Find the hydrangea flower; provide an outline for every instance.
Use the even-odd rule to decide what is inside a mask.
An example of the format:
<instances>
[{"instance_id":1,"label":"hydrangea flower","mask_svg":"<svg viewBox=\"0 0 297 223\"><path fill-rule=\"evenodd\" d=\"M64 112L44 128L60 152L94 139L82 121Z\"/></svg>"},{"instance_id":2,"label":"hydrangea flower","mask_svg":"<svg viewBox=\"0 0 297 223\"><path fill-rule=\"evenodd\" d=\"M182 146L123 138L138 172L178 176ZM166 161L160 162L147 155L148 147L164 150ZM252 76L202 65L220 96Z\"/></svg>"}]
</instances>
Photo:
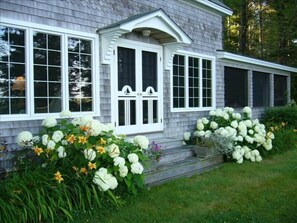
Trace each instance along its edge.
<instances>
[{"instance_id":1,"label":"hydrangea flower","mask_svg":"<svg viewBox=\"0 0 297 223\"><path fill-rule=\"evenodd\" d=\"M59 131L56 131L53 133L52 140L56 142L56 143L60 142L63 137L64 137L64 135L62 131L58 130Z\"/></svg>"},{"instance_id":2,"label":"hydrangea flower","mask_svg":"<svg viewBox=\"0 0 297 223\"><path fill-rule=\"evenodd\" d=\"M43 126L48 128L53 127L57 125L57 120L56 119L52 117L47 117L49 118L44 119L42 123L42 127Z\"/></svg>"},{"instance_id":3,"label":"hydrangea flower","mask_svg":"<svg viewBox=\"0 0 297 223\"><path fill-rule=\"evenodd\" d=\"M118 183L115 177L111 174L107 172L107 169L102 167L97 171L95 173L93 180L94 183L98 185L99 189L102 191L106 191L109 189L115 189L118 185Z\"/></svg>"},{"instance_id":4,"label":"hydrangea flower","mask_svg":"<svg viewBox=\"0 0 297 223\"><path fill-rule=\"evenodd\" d=\"M134 144L140 146L141 148L146 150L147 149L149 144L149 139L148 141L147 137L138 135L139 136L135 136L133 140Z\"/></svg>"},{"instance_id":5,"label":"hydrangea flower","mask_svg":"<svg viewBox=\"0 0 297 223\"><path fill-rule=\"evenodd\" d=\"M65 118L71 118L72 117L72 113L68 110L63 110L65 111L60 112L60 117Z\"/></svg>"},{"instance_id":6,"label":"hydrangea flower","mask_svg":"<svg viewBox=\"0 0 297 223\"><path fill-rule=\"evenodd\" d=\"M131 166L131 172L134 174L142 174L142 173L144 169L142 165L138 162L134 163L132 163Z\"/></svg>"},{"instance_id":7,"label":"hydrangea flower","mask_svg":"<svg viewBox=\"0 0 297 223\"><path fill-rule=\"evenodd\" d=\"M128 169L127 166L120 166L119 171L120 177L124 178L125 177L126 177L128 173Z\"/></svg>"},{"instance_id":8,"label":"hydrangea flower","mask_svg":"<svg viewBox=\"0 0 297 223\"><path fill-rule=\"evenodd\" d=\"M130 163L138 163L139 162L139 158L137 154L133 153L132 153L127 156L127 157Z\"/></svg>"},{"instance_id":9,"label":"hydrangea flower","mask_svg":"<svg viewBox=\"0 0 297 223\"><path fill-rule=\"evenodd\" d=\"M18 134L16 141L18 145L22 148L27 148L32 147L33 143L33 136L31 132L27 131L22 131L22 132Z\"/></svg>"},{"instance_id":10,"label":"hydrangea flower","mask_svg":"<svg viewBox=\"0 0 297 223\"><path fill-rule=\"evenodd\" d=\"M92 149L85 149L84 151L84 155L87 160L92 161L96 158L96 152Z\"/></svg>"},{"instance_id":11,"label":"hydrangea flower","mask_svg":"<svg viewBox=\"0 0 297 223\"><path fill-rule=\"evenodd\" d=\"M191 135L191 133L189 132L185 132L183 136L185 137L183 137L185 141L188 141L190 139Z\"/></svg>"},{"instance_id":12,"label":"hydrangea flower","mask_svg":"<svg viewBox=\"0 0 297 223\"><path fill-rule=\"evenodd\" d=\"M109 154L110 157L113 158L118 157L120 155L120 151L118 146L115 144L111 144L113 145L110 145L108 150Z\"/></svg>"},{"instance_id":13,"label":"hydrangea flower","mask_svg":"<svg viewBox=\"0 0 297 223\"><path fill-rule=\"evenodd\" d=\"M113 159L114 165L115 166L123 167L125 164L125 159L121 157L116 157Z\"/></svg>"}]
</instances>

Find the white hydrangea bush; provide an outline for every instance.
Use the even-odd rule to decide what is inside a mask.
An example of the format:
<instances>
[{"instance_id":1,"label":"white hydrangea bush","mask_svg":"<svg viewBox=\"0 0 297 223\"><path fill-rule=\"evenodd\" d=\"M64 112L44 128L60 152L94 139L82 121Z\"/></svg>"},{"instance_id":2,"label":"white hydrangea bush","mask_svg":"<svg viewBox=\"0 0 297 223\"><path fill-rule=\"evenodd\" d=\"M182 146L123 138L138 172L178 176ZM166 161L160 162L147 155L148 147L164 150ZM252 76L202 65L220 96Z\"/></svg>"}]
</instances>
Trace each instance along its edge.
<instances>
[{"instance_id":1,"label":"white hydrangea bush","mask_svg":"<svg viewBox=\"0 0 297 223\"><path fill-rule=\"evenodd\" d=\"M242 163L245 159L254 162L261 162L262 160L261 151L268 151L272 149L272 140L274 139L274 135L272 132L266 131L264 124L261 124L258 119L252 119L252 110L249 106L242 109L242 114L235 112L233 108L229 107L222 109L211 110L209 113L209 118L202 118L197 120L196 129L190 137L188 131L184 135L184 139L185 143L191 139L197 138L208 139L212 140L218 138L225 138L232 142L232 148L231 153L227 154L229 158L234 159L238 163Z\"/></svg>"},{"instance_id":2,"label":"white hydrangea bush","mask_svg":"<svg viewBox=\"0 0 297 223\"><path fill-rule=\"evenodd\" d=\"M114 128L111 124L104 124L90 116L72 118L71 112L67 111L60 112L61 119L58 120L52 117L45 118L42 123L43 129L40 133L40 139L33 136L31 132L25 131L18 134L17 141L18 145L22 148L31 149L34 154L41 160L42 167L58 171L52 173L54 179L61 183L66 183L67 179L77 178L78 179L87 179L92 183L96 184L100 191L107 191L113 190L115 194L119 186L118 191L123 191L124 186L128 192L136 193L139 188L144 187L144 172L143 164L148 158L144 153L149 144L149 140L144 136L135 136L130 142L123 136L115 135Z\"/></svg>"}]
</instances>

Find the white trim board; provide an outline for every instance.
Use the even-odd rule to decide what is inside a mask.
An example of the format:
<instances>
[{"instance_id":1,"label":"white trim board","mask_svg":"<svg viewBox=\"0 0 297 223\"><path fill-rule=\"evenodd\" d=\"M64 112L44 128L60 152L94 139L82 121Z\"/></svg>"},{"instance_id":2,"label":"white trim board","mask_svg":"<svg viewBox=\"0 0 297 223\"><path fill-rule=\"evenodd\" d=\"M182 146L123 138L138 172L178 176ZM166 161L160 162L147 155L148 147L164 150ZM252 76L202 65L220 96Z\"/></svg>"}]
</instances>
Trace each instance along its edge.
<instances>
[{"instance_id":1,"label":"white trim board","mask_svg":"<svg viewBox=\"0 0 297 223\"><path fill-rule=\"evenodd\" d=\"M279 64L261 60L248 57L235 54L227 52L219 51L221 52L217 52L217 59L222 60L220 61L228 60L250 64L259 66L263 67L267 67L273 69L274 69L291 72L296 73L297 73L297 68L287 66Z\"/></svg>"}]
</instances>

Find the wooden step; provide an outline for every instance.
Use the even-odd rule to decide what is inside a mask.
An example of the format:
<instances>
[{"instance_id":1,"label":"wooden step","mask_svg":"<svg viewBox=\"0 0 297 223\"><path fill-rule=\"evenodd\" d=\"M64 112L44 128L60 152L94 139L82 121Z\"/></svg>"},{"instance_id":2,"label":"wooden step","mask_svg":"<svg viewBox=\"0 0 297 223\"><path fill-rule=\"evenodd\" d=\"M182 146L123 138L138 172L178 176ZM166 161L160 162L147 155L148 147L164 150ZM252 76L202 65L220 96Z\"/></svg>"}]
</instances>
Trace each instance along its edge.
<instances>
[{"instance_id":1,"label":"wooden step","mask_svg":"<svg viewBox=\"0 0 297 223\"><path fill-rule=\"evenodd\" d=\"M150 139L150 142L154 142L153 141L159 145L161 145L162 146L164 150L166 150L177 147L182 146L182 140L180 138L168 137L161 137L163 138L158 138Z\"/></svg>"},{"instance_id":2,"label":"wooden step","mask_svg":"<svg viewBox=\"0 0 297 223\"><path fill-rule=\"evenodd\" d=\"M176 162L187 158L192 157L195 155L193 151L191 146L185 145L184 145L177 147L173 147L169 149L166 149L162 152L164 152L159 162L161 164L169 163L172 162Z\"/></svg>"},{"instance_id":3,"label":"wooden step","mask_svg":"<svg viewBox=\"0 0 297 223\"><path fill-rule=\"evenodd\" d=\"M150 186L158 185L171 180L183 177L188 177L200 173L207 171L220 166L223 162L223 155L217 155L211 156L204 159L200 159L196 157L189 157L185 159L170 163L160 164L154 169L149 172L145 172L145 185Z\"/></svg>"}]
</instances>

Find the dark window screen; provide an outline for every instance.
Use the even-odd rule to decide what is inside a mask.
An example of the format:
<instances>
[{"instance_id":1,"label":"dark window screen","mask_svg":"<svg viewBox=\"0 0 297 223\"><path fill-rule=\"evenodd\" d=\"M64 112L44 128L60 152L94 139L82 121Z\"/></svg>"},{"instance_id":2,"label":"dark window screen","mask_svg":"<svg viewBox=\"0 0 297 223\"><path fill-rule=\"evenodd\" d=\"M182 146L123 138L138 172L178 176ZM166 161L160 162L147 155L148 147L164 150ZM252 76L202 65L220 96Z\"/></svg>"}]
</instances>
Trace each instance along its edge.
<instances>
[{"instance_id":1,"label":"dark window screen","mask_svg":"<svg viewBox=\"0 0 297 223\"><path fill-rule=\"evenodd\" d=\"M247 86L248 88L247 79L247 70L235 68L227 67L225 67L225 106L236 107L243 107L247 105L248 103L248 95Z\"/></svg>"},{"instance_id":2,"label":"dark window screen","mask_svg":"<svg viewBox=\"0 0 297 223\"><path fill-rule=\"evenodd\" d=\"M283 106L287 104L286 91L287 93L287 78L286 76L276 75L274 77L274 106Z\"/></svg>"},{"instance_id":3,"label":"dark window screen","mask_svg":"<svg viewBox=\"0 0 297 223\"><path fill-rule=\"evenodd\" d=\"M269 85L270 87L269 80L269 74L261 72L253 72L253 105L254 107L258 107L269 106L270 102L270 90Z\"/></svg>"}]
</instances>

